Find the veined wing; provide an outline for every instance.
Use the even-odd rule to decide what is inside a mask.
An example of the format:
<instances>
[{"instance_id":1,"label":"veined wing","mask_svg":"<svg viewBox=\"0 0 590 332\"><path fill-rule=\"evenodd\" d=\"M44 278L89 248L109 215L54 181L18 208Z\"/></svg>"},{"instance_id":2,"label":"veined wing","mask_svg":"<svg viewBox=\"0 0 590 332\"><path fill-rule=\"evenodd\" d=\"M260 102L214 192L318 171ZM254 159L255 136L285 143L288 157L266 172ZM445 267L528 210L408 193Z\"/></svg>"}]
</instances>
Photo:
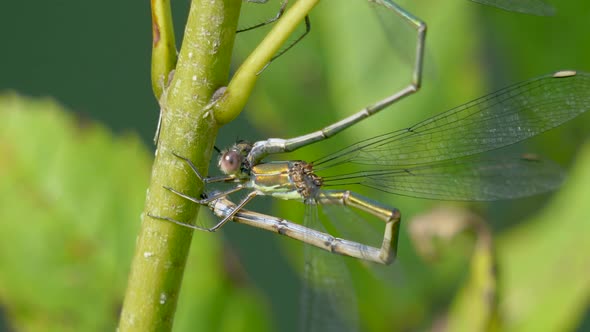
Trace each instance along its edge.
<instances>
[{"instance_id":1,"label":"veined wing","mask_svg":"<svg viewBox=\"0 0 590 332\"><path fill-rule=\"evenodd\" d=\"M341 256L334 255L326 251L320 250L309 245L304 245L304 256L305 262L300 314L300 332L323 332L358 331L358 311L356 298L350 274ZM318 218L318 210L316 205L307 204L304 226L320 231L326 232Z\"/></svg>"},{"instance_id":2,"label":"veined wing","mask_svg":"<svg viewBox=\"0 0 590 332\"><path fill-rule=\"evenodd\" d=\"M397 167L401 169L474 155L508 146L522 141L556 127L587 111L590 107L590 75L586 73L559 72L553 75L548 75L513 85L462 105L423 121L413 126L368 139L355 144L313 162L317 170L348 163Z\"/></svg>"},{"instance_id":3,"label":"veined wing","mask_svg":"<svg viewBox=\"0 0 590 332\"><path fill-rule=\"evenodd\" d=\"M540 16L551 16L555 14L555 9L550 5L540 0L471 0L471 1L479 3L486 5L495 7L509 11L535 15Z\"/></svg>"},{"instance_id":4,"label":"veined wing","mask_svg":"<svg viewBox=\"0 0 590 332\"><path fill-rule=\"evenodd\" d=\"M356 184L362 185L393 194L422 198L446 200L489 201L524 197L551 191L559 187L563 180L564 174L561 168L551 161L525 157L486 158L482 156L455 159L413 167L403 168L376 169L324 177L326 187Z\"/></svg>"},{"instance_id":5,"label":"veined wing","mask_svg":"<svg viewBox=\"0 0 590 332\"><path fill-rule=\"evenodd\" d=\"M540 16L549 16L554 15L555 9L550 5L540 0L471 0L471 1L509 11ZM388 8L396 5L390 0L368 0L368 1Z\"/></svg>"}]
</instances>

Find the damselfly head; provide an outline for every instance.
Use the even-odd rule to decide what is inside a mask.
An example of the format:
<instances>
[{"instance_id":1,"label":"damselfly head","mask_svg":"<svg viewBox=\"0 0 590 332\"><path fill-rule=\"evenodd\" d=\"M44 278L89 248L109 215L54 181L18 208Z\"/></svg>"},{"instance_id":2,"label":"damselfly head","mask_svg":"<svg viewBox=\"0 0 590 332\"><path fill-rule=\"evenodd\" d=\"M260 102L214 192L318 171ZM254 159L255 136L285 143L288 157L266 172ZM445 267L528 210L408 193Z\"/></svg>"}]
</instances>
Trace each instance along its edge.
<instances>
[{"instance_id":1,"label":"damselfly head","mask_svg":"<svg viewBox=\"0 0 590 332\"><path fill-rule=\"evenodd\" d=\"M246 164L246 158L251 149L251 143L240 141L235 144L230 148L222 153L219 159L218 164L219 169L225 174L231 175L232 174L236 174L240 172L247 172L248 168Z\"/></svg>"}]
</instances>

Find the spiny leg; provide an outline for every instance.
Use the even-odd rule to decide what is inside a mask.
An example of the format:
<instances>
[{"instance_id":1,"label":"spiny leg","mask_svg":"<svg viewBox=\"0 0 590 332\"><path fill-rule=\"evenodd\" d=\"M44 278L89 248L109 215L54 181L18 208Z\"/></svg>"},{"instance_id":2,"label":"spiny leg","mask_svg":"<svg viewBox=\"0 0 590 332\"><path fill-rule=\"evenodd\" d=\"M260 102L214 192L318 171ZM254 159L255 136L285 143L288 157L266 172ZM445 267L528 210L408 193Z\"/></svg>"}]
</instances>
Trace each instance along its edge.
<instances>
[{"instance_id":1,"label":"spiny leg","mask_svg":"<svg viewBox=\"0 0 590 332\"><path fill-rule=\"evenodd\" d=\"M232 211L226 213L226 215L215 225L209 228L197 226L168 217L158 216L148 213L148 216L152 218L168 221L176 224L182 226L197 230L213 232L225 225L230 220L234 217L234 215L258 194L254 191L248 194L238 205L233 207ZM216 193L210 197L207 197L201 200L188 196L168 187L163 187L166 189L182 197L198 204L205 205L222 198L224 199L229 194L238 190L242 189L241 187L236 190L236 188L223 192Z\"/></svg>"},{"instance_id":2,"label":"spiny leg","mask_svg":"<svg viewBox=\"0 0 590 332\"><path fill-rule=\"evenodd\" d=\"M172 152L173 155L178 158L181 159L187 163L198 178L201 181L205 184L220 182L232 182L236 180L233 176L229 175L225 175L212 177L203 177L198 170L196 166L190 159L184 157Z\"/></svg>"},{"instance_id":3,"label":"spiny leg","mask_svg":"<svg viewBox=\"0 0 590 332\"><path fill-rule=\"evenodd\" d=\"M205 205L213 201L244 189L243 185L239 185L222 192L217 192L213 195L209 196L204 195L204 198L200 199L187 195L168 186L163 186L163 188L183 198L201 205ZM199 179L205 184L213 182L226 182L235 180L232 176L210 177L203 177L199 172L193 162L189 159L181 156L173 152L172 154L186 162ZM231 216L222 220L214 226L210 228L206 228L193 225L167 217L157 216L147 213L150 217L162 220L166 220L174 223L183 226L198 230L213 232L224 225L231 217ZM238 208L242 207L256 195L256 192L251 192L240 204Z\"/></svg>"},{"instance_id":4,"label":"spiny leg","mask_svg":"<svg viewBox=\"0 0 590 332\"><path fill-rule=\"evenodd\" d=\"M175 194L188 200L196 203L201 205L205 205L214 200L231 194L243 189L243 187L241 186L237 186L233 188L229 189L225 191L216 193L216 194L206 198L202 199L198 199L185 194L174 189L170 187L164 186L163 188L170 191Z\"/></svg>"}]
</instances>

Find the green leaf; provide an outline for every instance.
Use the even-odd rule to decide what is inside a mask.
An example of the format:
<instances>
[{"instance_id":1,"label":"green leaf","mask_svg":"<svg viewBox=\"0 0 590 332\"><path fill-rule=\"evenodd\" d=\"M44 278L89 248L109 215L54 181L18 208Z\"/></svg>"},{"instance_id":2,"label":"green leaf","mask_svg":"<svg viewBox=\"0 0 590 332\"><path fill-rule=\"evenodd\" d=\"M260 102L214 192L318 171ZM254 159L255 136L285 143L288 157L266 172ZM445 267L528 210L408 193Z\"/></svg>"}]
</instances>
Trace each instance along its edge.
<instances>
[{"instance_id":1,"label":"green leaf","mask_svg":"<svg viewBox=\"0 0 590 332\"><path fill-rule=\"evenodd\" d=\"M590 195L590 144L585 144L580 151L579 157L563 188L539 215L528 222L513 229L498 240L498 250L501 278L500 282L504 294L501 299L500 309L506 331L559 331L574 330L584 318L590 296L590 279L588 275L590 268L590 243L588 239L590 232L590 207L587 200Z\"/></svg>"},{"instance_id":2,"label":"green leaf","mask_svg":"<svg viewBox=\"0 0 590 332\"><path fill-rule=\"evenodd\" d=\"M98 331L115 330L126 284L128 271L140 222L152 156L135 135L114 136L104 127L72 116L53 100L23 98L13 94L0 95L0 232L0 300L10 325L21 331ZM198 246L194 246L187 271L181 308L197 309L189 312L183 309L176 321L181 326L220 326L227 324L224 310L237 296L243 305L232 310L242 326L255 326L260 331L268 330L260 298L247 287L236 285L224 268L219 235L198 233ZM145 252L144 259L158 259Z\"/></svg>"}]
</instances>

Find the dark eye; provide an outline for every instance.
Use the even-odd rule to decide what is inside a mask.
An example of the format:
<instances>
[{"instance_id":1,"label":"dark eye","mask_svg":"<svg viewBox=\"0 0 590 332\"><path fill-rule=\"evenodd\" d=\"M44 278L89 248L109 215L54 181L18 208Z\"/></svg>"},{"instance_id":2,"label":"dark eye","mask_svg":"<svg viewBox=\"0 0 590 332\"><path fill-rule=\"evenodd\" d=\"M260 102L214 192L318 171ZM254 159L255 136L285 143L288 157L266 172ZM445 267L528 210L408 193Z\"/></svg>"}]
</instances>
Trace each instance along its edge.
<instances>
[{"instance_id":1,"label":"dark eye","mask_svg":"<svg viewBox=\"0 0 590 332\"><path fill-rule=\"evenodd\" d=\"M241 154L234 150L229 150L222 155L219 161L219 167L221 171L225 174L233 174L237 173L240 169L242 161Z\"/></svg>"}]
</instances>

